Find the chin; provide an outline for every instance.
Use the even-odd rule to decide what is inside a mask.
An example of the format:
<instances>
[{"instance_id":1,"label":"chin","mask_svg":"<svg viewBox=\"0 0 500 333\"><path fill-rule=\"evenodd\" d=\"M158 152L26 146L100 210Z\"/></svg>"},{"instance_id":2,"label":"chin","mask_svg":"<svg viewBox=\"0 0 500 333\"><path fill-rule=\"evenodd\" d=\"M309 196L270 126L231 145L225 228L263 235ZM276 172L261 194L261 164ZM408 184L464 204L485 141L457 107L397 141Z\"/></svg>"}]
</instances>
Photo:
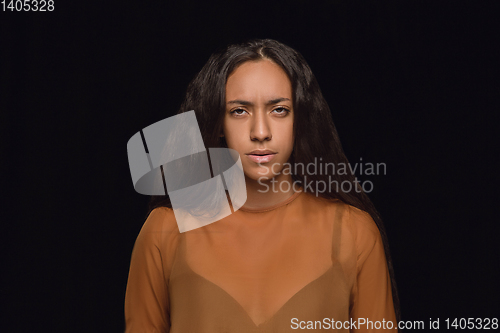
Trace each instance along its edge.
<instances>
[{"instance_id":1,"label":"chin","mask_svg":"<svg viewBox=\"0 0 500 333\"><path fill-rule=\"evenodd\" d=\"M280 174L283 170L283 163L278 161L273 163L266 163L259 166L255 164L251 165L243 165L244 170L245 172L245 176L250 179L256 181L266 182L271 180ZM274 164L278 164L273 168Z\"/></svg>"},{"instance_id":2,"label":"chin","mask_svg":"<svg viewBox=\"0 0 500 333\"><path fill-rule=\"evenodd\" d=\"M258 181L263 182L267 182L271 180L278 175L274 174L270 169L267 173L262 171L268 171L264 169L261 170L251 170L253 171L245 174L248 178L257 182Z\"/></svg>"}]
</instances>

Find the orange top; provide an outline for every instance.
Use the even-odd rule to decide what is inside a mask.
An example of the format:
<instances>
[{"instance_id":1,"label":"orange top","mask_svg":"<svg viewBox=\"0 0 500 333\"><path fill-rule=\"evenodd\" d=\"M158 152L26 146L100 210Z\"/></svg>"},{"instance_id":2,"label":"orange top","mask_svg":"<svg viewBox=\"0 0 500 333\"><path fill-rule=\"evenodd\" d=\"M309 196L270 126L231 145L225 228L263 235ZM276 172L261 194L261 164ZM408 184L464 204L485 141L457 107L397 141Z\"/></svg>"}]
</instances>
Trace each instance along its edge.
<instances>
[{"instance_id":1,"label":"orange top","mask_svg":"<svg viewBox=\"0 0 500 333\"><path fill-rule=\"evenodd\" d=\"M336 200L328 200L303 192L297 192L285 201L264 209L240 209L228 217L198 229L180 234L172 210L164 207L154 209L145 222L136 241L132 255L125 302L126 332L216 333L225 332L294 332L303 328L308 331L373 332L385 332L384 327L397 327L392 299L390 279L380 233L372 218L365 212Z\"/></svg>"}]
</instances>

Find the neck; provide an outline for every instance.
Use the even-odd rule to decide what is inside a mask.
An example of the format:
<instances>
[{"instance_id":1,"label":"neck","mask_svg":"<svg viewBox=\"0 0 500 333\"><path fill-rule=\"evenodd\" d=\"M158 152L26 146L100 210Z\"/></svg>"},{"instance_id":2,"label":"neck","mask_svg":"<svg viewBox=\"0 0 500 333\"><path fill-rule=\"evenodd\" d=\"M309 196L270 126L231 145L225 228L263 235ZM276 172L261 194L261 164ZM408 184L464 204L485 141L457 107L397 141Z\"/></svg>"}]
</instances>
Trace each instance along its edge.
<instances>
[{"instance_id":1,"label":"neck","mask_svg":"<svg viewBox=\"0 0 500 333\"><path fill-rule=\"evenodd\" d=\"M266 181L259 181L251 179L245 176L247 192L247 200L243 207L252 209L268 207L283 201L289 198L295 193L293 189L293 180L291 175L280 174Z\"/></svg>"}]
</instances>

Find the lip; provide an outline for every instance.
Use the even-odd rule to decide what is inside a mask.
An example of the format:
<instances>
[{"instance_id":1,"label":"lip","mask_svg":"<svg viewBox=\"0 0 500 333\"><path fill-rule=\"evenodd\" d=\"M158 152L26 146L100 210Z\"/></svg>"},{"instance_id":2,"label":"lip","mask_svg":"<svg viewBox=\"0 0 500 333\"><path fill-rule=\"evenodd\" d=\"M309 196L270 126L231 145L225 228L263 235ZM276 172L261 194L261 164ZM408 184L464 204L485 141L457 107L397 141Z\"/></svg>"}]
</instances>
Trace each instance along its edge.
<instances>
[{"instance_id":1,"label":"lip","mask_svg":"<svg viewBox=\"0 0 500 333\"><path fill-rule=\"evenodd\" d=\"M269 162L274 158L277 153L271 150L267 149L257 149L259 150L254 150L247 154L245 155L249 157L249 159L256 163L265 163Z\"/></svg>"}]
</instances>

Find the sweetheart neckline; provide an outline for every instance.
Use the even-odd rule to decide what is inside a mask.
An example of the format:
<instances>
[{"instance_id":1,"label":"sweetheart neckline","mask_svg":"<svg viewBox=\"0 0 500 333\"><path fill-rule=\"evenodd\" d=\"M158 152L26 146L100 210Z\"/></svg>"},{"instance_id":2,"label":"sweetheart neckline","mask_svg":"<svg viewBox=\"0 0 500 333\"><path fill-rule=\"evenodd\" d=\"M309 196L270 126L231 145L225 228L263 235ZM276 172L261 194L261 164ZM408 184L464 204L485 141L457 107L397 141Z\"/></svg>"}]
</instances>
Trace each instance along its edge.
<instances>
[{"instance_id":1,"label":"sweetheart neckline","mask_svg":"<svg viewBox=\"0 0 500 333\"><path fill-rule=\"evenodd\" d=\"M248 319L252 325L256 328L261 328L266 325L273 321L274 318L300 293L302 292L311 285L319 280L328 274L334 268L335 264L330 265L328 269L323 273L305 285L294 294L285 302L284 302L274 314L267 319L261 323L257 325L244 308L232 295L228 293L225 289L201 275L197 273L186 263L184 264L190 272L195 276L207 282L211 285L214 286L228 296L233 302L237 304L241 311Z\"/></svg>"}]
</instances>

